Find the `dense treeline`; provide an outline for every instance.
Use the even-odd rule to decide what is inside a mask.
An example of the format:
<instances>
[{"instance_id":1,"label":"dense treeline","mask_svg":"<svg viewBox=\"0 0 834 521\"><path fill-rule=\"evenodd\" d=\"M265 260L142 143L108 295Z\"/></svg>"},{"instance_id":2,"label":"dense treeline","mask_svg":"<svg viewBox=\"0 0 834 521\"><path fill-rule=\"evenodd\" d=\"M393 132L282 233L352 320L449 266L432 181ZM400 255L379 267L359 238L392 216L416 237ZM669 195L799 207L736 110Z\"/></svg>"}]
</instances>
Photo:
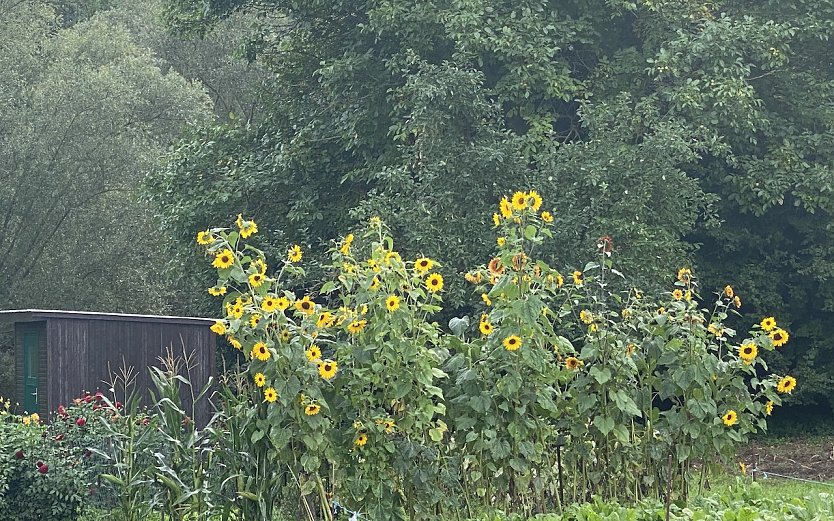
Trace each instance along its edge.
<instances>
[{"instance_id":1,"label":"dense treeline","mask_svg":"<svg viewBox=\"0 0 834 521\"><path fill-rule=\"evenodd\" d=\"M3 53L0 172L9 187L0 192L7 215L0 272L6 305L213 314L204 289L215 281L196 269L195 231L244 213L258 219L264 249L271 258L283 256L288 244L299 243L314 257L365 217L380 215L392 226L404 252L441 259L453 297L467 290L455 275L487 258L493 246L480 241L498 195L517 188L536 188L554 206L559 232L549 258L573 266L594 251L598 236L613 237L618 267L648 286L669 283L678 266L692 264L703 276L702 296L709 302L713 288L733 283L748 315L777 315L792 335L788 345L769 360L774 369L800 377L799 400L827 402L834 393L833 321L832 166L834 162L834 65L830 56L834 1L554 0L307 0L213 0L25 2L0 0L0 42L18 54ZM186 136L161 159L165 147L185 131ZM137 192L138 180L147 172L144 193ZM118 93L111 107L102 91ZM159 233L148 217L159 216Z\"/></svg>"}]
</instances>

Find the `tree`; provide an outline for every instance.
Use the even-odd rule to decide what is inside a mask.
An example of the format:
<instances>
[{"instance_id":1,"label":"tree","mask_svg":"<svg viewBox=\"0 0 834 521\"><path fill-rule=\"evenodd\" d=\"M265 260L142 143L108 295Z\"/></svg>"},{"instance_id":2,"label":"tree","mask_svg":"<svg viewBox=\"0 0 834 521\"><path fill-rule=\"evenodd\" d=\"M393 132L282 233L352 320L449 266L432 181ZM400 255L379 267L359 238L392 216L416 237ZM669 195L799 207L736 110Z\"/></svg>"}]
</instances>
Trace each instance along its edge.
<instances>
[{"instance_id":1,"label":"tree","mask_svg":"<svg viewBox=\"0 0 834 521\"><path fill-rule=\"evenodd\" d=\"M268 247L280 252L291 241L321 249L358 219L379 213L392 225L404 251L445 259L450 276L486 259L492 245L477 244L473 229L485 227L499 195L513 188L537 188L561 218L561 247L551 255L572 265L592 251L599 235L612 235L622 262L648 284L664 273L668 282L679 265L694 262L705 274L701 289L708 304L711 287L735 282L753 313L774 314L795 334L785 365L809 368L798 375L813 382L804 392L807 399L828 398L834 367L823 377L810 370L818 360L834 358L824 342L830 306L831 224L832 108L830 103L834 74L827 52L834 6L830 0L816 0L794 4L740 0L707 3L691 0L491 1L335 0L323 1L167 0L167 20L179 30L202 31L238 10L254 11L272 20L250 46L276 79L270 87L271 117L254 125L205 128L178 148L150 185L168 228L186 243L197 229L241 211L266 223ZM801 303L812 293L823 304L801 312Z\"/></svg>"},{"instance_id":2,"label":"tree","mask_svg":"<svg viewBox=\"0 0 834 521\"><path fill-rule=\"evenodd\" d=\"M156 235L148 208L139 200L136 190L144 173L155 165L168 143L188 125L209 122L211 103L204 92L173 71L162 73L152 53L135 45L127 31L96 16L63 29L56 11L44 2L5 2L0 5L0 32L2 72L0 79L0 212L4 229L0 241L0 294L4 307L76 308L115 311L159 311L167 308L166 293L155 270L163 260L161 244L166 240Z\"/></svg>"}]
</instances>

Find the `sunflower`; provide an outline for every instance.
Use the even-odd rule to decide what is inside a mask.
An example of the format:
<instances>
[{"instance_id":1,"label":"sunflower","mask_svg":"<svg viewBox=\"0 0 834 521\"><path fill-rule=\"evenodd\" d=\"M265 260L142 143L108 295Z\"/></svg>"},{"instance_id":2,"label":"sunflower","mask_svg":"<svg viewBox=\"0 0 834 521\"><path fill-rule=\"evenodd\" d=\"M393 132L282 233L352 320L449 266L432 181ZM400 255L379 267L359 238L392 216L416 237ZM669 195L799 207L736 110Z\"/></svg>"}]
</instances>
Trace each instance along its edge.
<instances>
[{"instance_id":1,"label":"sunflower","mask_svg":"<svg viewBox=\"0 0 834 521\"><path fill-rule=\"evenodd\" d=\"M577 270L572 273L573 282L575 286L582 286L583 284L583 273Z\"/></svg>"},{"instance_id":2,"label":"sunflower","mask_svg":"<svg viewBox=\"0 0 834 521\"><path fill-rule=\"evenodd\" d=\"M227 330L225 322L218 320L210 327L211 331L212 331L218 335L225 335Z\"/></svg>"},{"instance_id":3,"label":"sunflower","mask_svg":"<svg viewBox=\"0 0 834 521\"><path fill-rule=\"evenodd\" d=\"M414 270L421 274L428 272L434 265L434 261L428 258L423 257L417 259L414 264Z\"/></svg>"},{"instance_id":4,"label":"sunflower","mask_svg":"<svg viewBox=\"0 0 834 521\"><path fill-rule=\"evenodd\" d=\"M674 300L679 301L683 299L684 295L683 296L683 291L680 289L675 289L672 293Z\"/></svg>"},{"instance_id":5,"label":"sunflower","mask_svg":"<svg viewBox=\"0 0 834 521\"><path fill-rule=\"evenodd\" d=\"M583 362L576 357L570 356L565 359L565 365L568 369L572 370L576 370L583 365Z\"/></svg>"},{"instance_id":6,"label":"sunflower","mask_svg":"<svg viewBox=\"0 0 834 521\"><path fill-rule=\"evenodd\" d=\"M486 336L489 336L493 331L493 327L491 323L487 320L482 319L479 325L479 329L482 334Z\"/></svg>"},{"instance_id":7,"label":"sunflower","mask_svg":"<svg viewBox=\"0 0 834 521\"><path fill-rule=\"evenodd\" d=\"M737 295L733 298L733 302L737 309L740 309L742 305L742 302L739 296Z\"/></svg>"},{"instance_id":8,"label":"sunflower","mask_svg":"<svg viewBox=\"0 0 834 521\"><path fill-rule=\"evenodd\" d=\"M677 280L686 284L692 281L691 280L692 274L690 268L679 268L677 275Z\"/></svg>"},{"instance_id":9,"label":"sunflower","mask_svg":"<svg viewBox=\"0 0 834 521\"><path fill-rule=\"evenodd\" d=\"M492 304L492 302L487 293L482 293L481 297L486 306L491 306Z\"/></svg>"},{"instance_id":10,"label":"sunflower","mask_svg":"<svg viewBox=\"0 0 834 521\"><path fill-rule=\"evenodd\" d=\"M770 400L766 402L764 410L766 416L770 416L772 413L774 406L774 401Z\"/></svg>"},{"instance_id":11,"label":"sunflower","mask_svg":"<svg viewBox=\"0 0 834 521\"><path fill-rule=\"evenodd\" d=\"M229 305L227 308L228 314L236 319L240 319L244 313L244 308L242 304L238 303L239 304Z\"/></svg>"},{"instance_id":12,"label":"sunflower","mask_svg":"<svg viewBox=\"0 0 834 521\"><path fill-rule=\"evenodd\" d=\"M225 286L216 286L208 288L208 293L213 296L220 296L225 295L227 291L227 287Z\"/></svg>"},{"instance_id":13,"label":"sunflower","mask_svg":"<svg viewBox=\"0 0 834 521\"><path fill-rule=\"evenodd\" d=\"M305 351L305 355L310 362L313 362L321 358L321 354L322 354L320 349L317 345L313 344Z\"/></svg>"},{"instance_id":14,"label":"sunflower","mask_svg":"<svg viewBox=\"0 0 834 521\"><path fill-rule=\"evenodd\" d=\"M315 310L315 303L309 299L309 296L305 296L300 300L295 301L295 308L304 314L309 315L313 314Z\"/></svg>"},{"instance_id":15,"label":"sunflower","mask_svg":"<svg viewBox=\"0 0 834 521\"><path fill-rule=\"evenodd\" d=\"M329 311L324 311L318 316L316 326L320 328L332 327L335 321L335 318L332 313L328 312Z\"/></svg>"},{"instance_id":16,"label":"sunflower","mask_svg":"<svg viewBox=\"0 0 834 521\"><path fill-rule=\"evenodd\" d=\"M271 296L267 296L262 300L261 305L261 309L265 312L269 313L275 311L277 308L277 299Z\"/></svg>"},{"instance_id":17,"label":"sunflower","mask_svg":"<svg viewBox=\"0 0 834 521\"><path fill-rule=\"evenodd\" d=\"M285 296L281 296L275 299L275 304L276 308L280 311L284 311L285 310L289 307L290 303L289 299Z\"/></svg>"},{"instance_id":18,"label":"sunflower","mask_svg":"<svg viewBox=\"0 0 834 521\"><path fill-rule=\"evenodd\" d=\"M242 346L241 342L230 335L228 337L227 335L227 340L230 344L234 348L238 350L242 350Z\"/></svg>"},{"instance_id":19,"label":"sunflower","mask_svg":"<svg viewBox=\"0 0 834 521\"><path fill-rule=\"evenodd\" d=\"M307 416L312 416L316 415L320 412L321 408L318 404L314 403L313 403L306 406L304 411Z\"/></svg>"},{"instance_id":20,"label":"sunflower","mask_svg":"<svg viewBox=\"0 0 834 521\"><path fill-rule=\"evenodd\" d=\"M355 320L348 324L347 329L349 333L354 335L360 333L364 329L367 324L367 320L361 319L363 320Z\"/></svg>"},{"instance_id":21,"label":"sunflower","mask_svg":"<svg viewBox=\"0 0 834 521\"><path fill-rule=\"evenodd\" d=\"M498 258L494 258L489 261L487 268L492 275L499 275L504 272L504 268L499 259Z\"/></svg>"},{"instance_id":22,"label":"sunflower","mask_svg":"<svg viewBox=\"0 0 834 521\"><path fill-rule=\"evenodd\" d=\"M377 291L380 285L380 281L379 281L378 277L374 276L371 281L369 288L370 291Z\"/></svg>"},{"instance_id":23,"label":"sunflower","mask_svg":"<svg viewBox=\"0 0 834 521\"><path fill-rule=\"evenodd\" d=\"M626 351L627 356L631 356L636 350L636 345L634 344L628 344Z\"/></svg>"},{"instance_id":24,"label":"sunflower","mask_svg":"<svg viewBox=\"0 0 834 521\"><path fill-rule=\"evenodd\" d=\"M511 204L506 197L505 197L500 200L499 207L500 212L502 216L506 219L511 218L513 213L513 209Z\"/></svg>"},{"instance_id":25,"label":"sunflower","mask_svg":"<svg viewBox=\"0 0 834 521\"><path fill-rule=\"evenodd\" d=\"M270 403L274 403L278 397L278 393L273 387L269 387L264 390L264 401Z\"/></svg>"},{"instance_id":26,"label":"sunflower","mask_svg":"<svg viewBox=\"0 0 834 521\"><path fill-rule=\"evenodd\" d=\"M260 258L258 258L250 263L250 266L256 269L256 271L262 274L265 274L267 270L267 266L264 260Z\"/></svg>"},{"instance_id":27,"label":"sunflower","mask_svg":"<svg viewBox=\"0 0 834 521\"><path fill-rule=\"evenodd\" d=\"M723 422L725 426L730 427L737 423L738 417L736 411L732 410L728 410L722 418Z\"/></svg>"},{"instance_id":28,"label":"sunflower","mask_svg":"<svg viewBox=\"0 0 834 521\"><path fill-rule=\"evenodd\" d=\"M354 234L348 234L345 238L341 247L340 246L340 251L343 255L347 256L349 254L351 245L354 239Z\"/></svg>"},{"instance_id":29,"label":"sunflower","mask_svg":"<svg viewBox=\"0 0 834 521\"><path fill-rule=\"evenodd\" d=\"M727 298L733 299L735 295L734 290L731 285L726 285L724 289L724 296L725 294Z\"/></svg>"},{"instance_id":30,"label":"sunflower","mask_svg":"<svg viewBox=\"0 0 834 521\"><path fill-rule=\"evenodd\" d=\"M504 237L498 237L496 240L497 246L500 247L504 247L506 243L506 238Z\"/></svg>"},{"instance_id":31,"label":"sunflower","mask_svg":"<svg viewBox=\"0 0 834 521\"><path fill-rule=\"evenodd\" d=\"M267 346L264 342L257 342L253 347L251 353L251 357L256 358L261 361L265 361L270 360L271 354Z\"/></svg>"},{"instance_id":32,"label":"sunflower","mask_svg":"<svg viewBox=\"0 0 834 521\"><path fill-rule=\"evenodd\" d=\"M384 258L384 262L388 265L395 263L402 263L402 259L399 253L395 251L391 251L386 254Z\"/></svg>"},{"instance_id":33,"label":"sunflower","mask_svg":"<svg viewBox=\"0 0 834 521\"><path fill-rule=\"evenodd\" d=\"M556 282L556 286L557 288L561 288L564 284L564 278L561 274L557 274L555 281Z\"/></svg>"},{"instance_id":34,"label":"sunflower","mask_svg":"<svg viewBox=\"0 0 834 521\"><path fill-rule=\"evenodd\" d=\"M776 328L776 321L774 317L766 317L761 320L760 325L763 330L768 332Z\"/></svg>"},{"instance_id":35,"label":"sunflower","mask_svg":"<svg viewBox=\"0 0 834 521\"><path fill-rule=\"evenodd\" d=\"M281 341L285 343L289 342L292 336L290 331L287 329L282 329L280 333L280 337Z\"/></svg>"},{"instance_id":36,"label":"sunflower","mask_svg":"<svg viewBox=\"0 0 834 521\"><path fill-rule=\"evenodd\" d=\"M512 335L507 337L503 340L503 344L506 350L510 351L514 351L518 350L522 346L522 342L521 338L516 335Z\"/></svg>"},{"instance_id":37,"label":"sunflower","mask_svg":"<svg viewBox=\"0 0 834 521\"><path fill-rule=\"evenodd\" d=\"M257 314L254 314L250 317L249 322L250 325L253 329L257 327L261 319L261 315L256 313Z\"/></svg>"},{"instance_id":38,"label":"sunflower","mask_svg":"<svg viewBox=\"0 0 834 521\"><path fill-rule=\"evenodd\" d=\"M498 213L493 213L492 216L494 227L496 227L500 226L501 220L500 222L500 217Z\"/></svg>"},{"instance_id":39,"label":"sunflower","mask_svg":"<svg viewBox=\"0 0 834 521\"><path fill-rule=\"evenodd\" d=\"M257 387L262 387L264 386L266 382L266 378L264 374L259 372L255 374L253 378L255 383Z\"/></svg>"},{"instance_id":40,"label":"sunflower","mask_svg":"<svg viewBox=\"0 0 834 521\"><path fill-rule=\"evenodd\" d=\"M537 212L539 209L543 201L542 198L538 192L532 189L527 195L528 201L532 209Z\"/></svg>"},{"instance_id":41,"label":"sunflower","mask_svg":"<svg viewBox=\"0 0 834 521\"><path fill-rule=\"evenodd\" d=\"M211 265L218 269L226 269L230 267L234 264L235 257L233 252L229 249L224 249L217 253Z\"/></svg>"},{"instance_id":42,"label":"sunflower","mask_svg":"<svg viewBox=\"0 0 834 521\"><path fill-rule=\"evenodd\" d=\"M263 284L265 280L265 276L261 273L255 273L248 276L248 281L251 286L255 288L259 287Z\"/></svg>"},{"instance_id":43,"label":"sunflower","mask_svg":"<svg viewBox=\"0 0 834 521\"><path fill-rule=\"evenodd\" d=\"M548 223L552 223L554 218L553 218L552 214L548 211L543 211L541 214L541 218L543 222Z\"/></svg>"},{"instance_id":44,"label":"sunflower","mask_svg":"<svg viewBox=\"0 0 834 521\"><path fill-rule=\"evenodd\" d=\"M782 346L787 343L789 339L789 335L786 331L781 328L777 328L769 332L769 336L774 347L778 348Z\"/></svg>"},{"instance_id":45,"label":"sunflower","mask_svg":"<svg viewBox=\"0 0 834 521\"><path fill-rule=\"evenodd\" d=\"M213 236L209 230L204 231L198 231L196 238L196 242L200 245L207 245L211 244L214 240Z\"/></svg>"},{"instance_id":46,"label":"sunflower","mask_svg":"<svg viewBox=\"0 0 834 521\"><path fill-rule=\"evenodd\" d=\"M368 438L367 434L362 433L358 434L354 441L354 445L358 447L362 447L367 443L368 439Z\"/></svg>"},{"instance_id":47,"label":"sunflower","mask_svg":"<svg viewBox=\"0 0 834 521\"><path fill-rule=\"evenodd\" d=\"M796 386L797 382L795 378L791 376L785 376L778 382L777 387L777 392L784 394L787 393L791 393Z\"/></svg>"},{"instance_id":48,"label":"sunflower","mask_svg":"<svg viewBox=\"0 0 834 521\"><path fill-rule=\"evenodd\" d=\"M526 193L518 191L513 194L511 201L512 209L516 211L521 211L526 208L527 204L528 197Z\"/></svg>"},{"instance_id":49,"label":"sunflower","mask_svg":"<svg viewBox=\"0 0 834 521\"><path fill-rule=\"evenodd\" d=\"M387 419L381 423L386 433L392 433L396 427L396 422L392 419Z\"/></svg>"},{"instance_id":50,"label":"sunflower","mask_svg":"<svg viewBox=\"0 0 834 521\"><path fill-rule=\"evenodd\" d=\"M299 262L302 258L303 255L301 247L298 245L294 245L287 251L287 258L289 262Z\"/></svg>"},{"instance_id":51,"label":"sunflower","mask_svg":"<svg viewBox=\"0 0 834 521\"><path fill-rule=\"evenodd\" d=\"M711 333L718 338L724 335L724 329L717 324L715 323L710 323L707 329Z\"/></svg>"},{"instance_id":52,"label":"sunflower","mask_svg":"<svg viewBox=\"0 0 834 521\"><path fill-rule=\"evenodd\" d=\"M435 293L441 291L443 288L444 283L443 278L440 274L435 273L430 275L429 275L425 282L427 288L430 292Z\"/></svg>"},{"instance_id":53,"label":"sunflower","mask_svg":"<svg viewBox=\"0 0 834 521\"><path fill-rule=\"evenodd\" d=\"M624 308L623 310L622 308L621 314L622 318L627 320L628 319L632 316L632 310L628 308Z\"/></svg>"},{"instance_id":54,"label":"sunflower","mask_svg":"<svg viewBox=\"0 0 834 521\"><path fill-rule=\"evenodd\" d=\"M758 354L758 350L756 345L748 342L741 345L739 349L739 357L743 360L745 364L751 364Z\"/></svg>"},{"instance_id":55,"label":"sunflower","mask_svg":"<svg viewBox=\"0 0 834 521\"><path fill-rule=\"evenodd\" d=\"M579 315L580 321L584 323L585 324L590 324L592 323L594 319L593 315L590 311L586 310L582 309L584 310L581 310Z\"/></svg>"},{"instance_id":56,"label":"sunflower","mask_svg":"<svg viewBox=\"0 0 834 521\"><path fill-rule=\"evenodd\" d=\"M332 360L328 359L321 362L318 366L318 370L321 377L326 380L330 380L335 377L338 370L338 363Z\"/></svg>"},{"instance_id":57,"label":"sunflower","mask_svg":"<svg viewBox=\"0 0 834 521\"><path fill-rule=\"evenodd\" d=\"M684 295L684 300L687 300L685 301L690 302L692 299L692 292L691 290L687 290Z\"/></svg>"},{"instance_id":58,"label":"sunflower","mask_svg":"<svg viewBox=\"0 0 834 521\"><path fill-rule=\"evenodd\" d=\"M390 295L385 301L386 307L389 312L395 312L399 307L400 300L398 296L394 295Z\"/></svg>"}]
</instances>

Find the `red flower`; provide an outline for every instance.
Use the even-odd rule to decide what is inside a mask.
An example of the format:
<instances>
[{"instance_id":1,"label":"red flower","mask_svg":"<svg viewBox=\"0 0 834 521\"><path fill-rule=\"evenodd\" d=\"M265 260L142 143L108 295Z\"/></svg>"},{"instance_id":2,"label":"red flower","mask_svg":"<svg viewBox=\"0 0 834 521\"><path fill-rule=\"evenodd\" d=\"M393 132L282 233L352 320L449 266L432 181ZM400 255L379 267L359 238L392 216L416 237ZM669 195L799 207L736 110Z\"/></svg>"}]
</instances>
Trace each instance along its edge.
<instances>
[{"instance_id":1,"label":"red flower","mask_svg":"<svg viewBox=\"0 0 834 521\"><path fill-rule=\"evenodd\" d=\"M45 464L41 461L39 459L36 463L36 467L40 467L44 465Z\"/></svg>"},{"instance_id":2,"label":"red flower","mask_svg":"<svg viewBox=\"0 0 834 521\"><path fill-rule=\"evenodd\" d=\"M59 405L59 406L57 411L59 416L63 417L67 416L67 412L65 407L63 404Z\"/></svg>"},{"instance_id":3,"label":"red flower","mask_svg":"<svg viewBox=\"0 0 834 521\"><path fill-rule=\"evenodd\" d=\"M15 458L18 459L22 459L26 456L25 455L22 450L17 450L19 451L15 452Z\"/></svg>"},{"instance_id":4,"label":"red flower","mask_svg":"<svg viewBox=\"0 0 834 521\"><path fill-rule=\"evenodd\" d=\"M103 395L101 392L96 392L95 395L95 400L98 402L102 401L104 396Z\"/></svg>"},{"instance_id":5,"label":"red flower","mask_svg":"<svg viewBox=\"0 0 834 521\"><path fill-rule=\"evenodd\" d=\"M38 472L42 474L47 474L49 469L47 465L43 464L39 466L38 467Z\"/></svg>"},{"instance_id":6,"label":"red flower","mask_svg":"<svg viewBox=\"0 0 834 521\"><path fill-rule=\"evenodd\" d=\"M142 422L143 425L146 426L150 424L150 418L147 417L143 419Z\"/></svg>"},{"instance_id":7,"label":"red flower","mask_svg":"<svg viewBox=\"0 0 834 521\"><path fill-rule=\"evenodd\" d=\"M117 401L115 404L116 409L121 409L123 405L121 402Z\"/></svg>"},{"instance_id":8,"label":"red flower","mask_svg":"<svg viewBox=\"0 0 834 521\"><path fill-rule=\"evenodd\" d=\"M83 400L84 403L91 403L89 402L93 399L92 398L89 394L85 394L82 400Z\"/></svg>"},{"instance_id":9,"label":"red flower","mask_svg":"<svg viewBox=\"0 0 834 521\"><path fill-rule=\"evenodd\" d=\"M99 409L100 407L100 405L98 404L94 404L93 406L93 410L95 411Z\"/></svg>"},{"instance_id":10,"label":"red flower","mask_svg":"<svg viewBox=\"0 0 834 521\"><path fill-rule=\"evenodd\" d=\"M83 417L79 417L75 422L78 427L83 427L86 423L86 419Z\"/></svg>"}]
</instances>

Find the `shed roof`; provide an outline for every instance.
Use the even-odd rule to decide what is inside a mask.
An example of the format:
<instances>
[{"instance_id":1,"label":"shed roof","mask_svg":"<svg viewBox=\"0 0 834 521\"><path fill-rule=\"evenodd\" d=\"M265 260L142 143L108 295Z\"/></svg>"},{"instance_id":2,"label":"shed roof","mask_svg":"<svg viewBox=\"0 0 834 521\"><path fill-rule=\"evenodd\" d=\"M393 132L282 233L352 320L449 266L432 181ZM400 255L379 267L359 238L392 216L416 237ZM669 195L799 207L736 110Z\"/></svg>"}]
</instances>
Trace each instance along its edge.
<instances>
[{"instance_id":1,"label":"shed roof","mask_svg":"<svg viewBox=\"0 0 834 521\"><path fill-rule=\"evenodd\" d=\"M173 324L181 324L202 325L214 323L214 319L209 318L134 314L110 313L79 311L26 309L22 310L8 310L0 311L0 322L27 322L47 320L51 318L64 319L97 320L134 322L161 322Z\"/></svg>"}]
</instances>

